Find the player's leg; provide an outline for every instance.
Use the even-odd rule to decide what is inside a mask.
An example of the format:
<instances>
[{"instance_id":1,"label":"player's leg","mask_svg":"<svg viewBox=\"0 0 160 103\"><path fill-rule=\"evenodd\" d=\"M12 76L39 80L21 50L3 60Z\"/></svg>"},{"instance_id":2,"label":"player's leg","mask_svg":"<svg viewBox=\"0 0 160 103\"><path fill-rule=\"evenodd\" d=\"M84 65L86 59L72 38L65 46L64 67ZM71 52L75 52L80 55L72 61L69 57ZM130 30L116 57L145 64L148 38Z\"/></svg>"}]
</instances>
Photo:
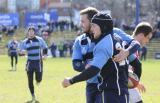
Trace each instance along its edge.
<instances>
[{"instance_id":1,"label":"player's leg","mask_svg":"<svg viewBox=\"0 0 160 103\"><path fill-rule=\"evenodd\" d=\"M129 89L129 99L130 103L143 103L142 100L142 98L139 92L136 88L132 88L134 89Z\"/></svg>"},{"instance_id":2,"label":"player's leg","mask_svg":"<svg viewBox=\"0 0 160 103\"><path fill-rule=\"evenodd\" d=\"M40 61L36 63L37 67L36 65L36 77L35 75L36 79L37 84L38 84L42 81L43 69L43 62Z\"/></svg>"},{"instance_id":3,"label":"player's leg","mask_svg":"<svg viewBox=\"0 0 160 103\"><path fill-rule=\"evenodd\" d=\"M87 96L89 103L102 103L102 97L101 93L98 89L97 87L97 83L88 83L87 88L88 86L88 90L87 93L88 91L88 96ZM87 101L87 103L88 103L88 102Z\"/></svg>"},{"instance_id":4,"label":"player's leg","mask_svg":"<svg viewBox=\"0 0 160 103\"><path fill-rule=\"evenodd\" d=\"M93 92L94 92L93 89L93 87L91 83L87 83L86 88L86 103L94 103L95 100Z\"/></svg>"},{"instance_id":5,"label":"player's leg","mask_svg":"<svg viewBox=\"0 0 160 103\"><path fill-rule=\"evenodd\" d=\"M32 99L35 99L34 86L33 82L33 78L34 72L32 71L27 71L28 80L28 84L30 92L32 96Z\"/></svg>"},{"instance_id":6,"label":"player's leg","mask_svg":"<svg viewBox=\"0 0 160 103\"><path fill-rule=\"evenodd\" d=\"M11 65L13 71L13 55L10 56L11 60Z\"/></svg>"},{"instance_id":7,"label":"player's leg","mask_svg":"<svg viewBox=\"0 0 160 103\"><path fill-rule=\"evenodd\" d=\"M26 68L28 80L28 84L30 92L32 97L32 101L35 101L35 98L34 87L33 81L34 71L33 67L34 63L33 65L31 61L28 61L26 65Z\"/></svg>"},{"instance_id":8,"label":"player's leg","mask_svg":"<svg viewBox=\"0 0 160 103\"><path fill-rule=\"evenodd\" d=\"M15 71L17 69L18 57L17 53L15 56Z\"/></svg>"},{"instance_id":9,"label":"player's leg","mask_svg":"<svg viewBox=\"0 0 160 103\"><path fill-rule=\"evenodd\" d=\"M100 91L96 91L95 94L95 99L96 97L95 102L96 103L102 103L102 93Z\"/></svg>"}]
</instances>

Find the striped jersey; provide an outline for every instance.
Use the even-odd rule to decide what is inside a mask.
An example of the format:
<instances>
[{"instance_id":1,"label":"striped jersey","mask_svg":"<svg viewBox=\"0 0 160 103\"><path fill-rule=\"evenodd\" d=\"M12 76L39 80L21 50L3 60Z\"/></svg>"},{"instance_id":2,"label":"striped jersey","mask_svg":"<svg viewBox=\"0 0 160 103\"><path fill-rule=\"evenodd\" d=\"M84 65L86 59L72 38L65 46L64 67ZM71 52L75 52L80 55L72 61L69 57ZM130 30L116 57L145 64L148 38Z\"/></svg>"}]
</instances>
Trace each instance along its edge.
<instances>
[{"instance_id":1,"label":"striped jersey","mask_svg":"<svg viewBox=\"0 0 160 103\"><path fill-rule=\"evenodd\" d=\"M28 60L41 60L42 58L42 51L43 49L47 49L47 45L43 39L41 37L35 36L35 37L31 39L30 38L26 38L25 41L24 39L20 45L20 50L26 50L27 52Z\"/></svg>"},{"instance_id":2,"label":"striped jersey","mask_svg":"<svg viewBox=\"0 0 160 103\"><path fill-rule=\"evenodd\" d=\"M7 46L8 46L9 53L17 53L18 52L18 48L19 44L18 41L13 40L9 41L9 42Z\"/></svg>"}]
</instances>

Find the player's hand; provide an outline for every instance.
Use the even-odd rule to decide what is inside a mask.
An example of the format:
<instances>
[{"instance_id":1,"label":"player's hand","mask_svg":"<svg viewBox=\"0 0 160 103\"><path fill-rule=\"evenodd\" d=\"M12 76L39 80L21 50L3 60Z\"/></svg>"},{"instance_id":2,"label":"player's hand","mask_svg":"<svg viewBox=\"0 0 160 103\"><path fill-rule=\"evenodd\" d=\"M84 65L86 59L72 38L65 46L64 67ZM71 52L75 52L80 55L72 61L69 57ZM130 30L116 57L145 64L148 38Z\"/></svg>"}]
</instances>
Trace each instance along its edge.
<instances>
[{"instance_id":1,"label":"player's hand","mask_svg":"<svg viewBox=\"0 0 160 103\"><path fill-rule=\"evenodd\" d=\"M119 62L122 61L128 57L129 53L130 52L123 49L120 49L120 50L119 54L115 55L113 59L115 62Z\"/></svg>"},{"instance_id":2,"label":"player's hand","mask_svg":"<svg viewBox=\"0 0 160 103\"><path fill-rule=\"evenodd\" d=\"M25 55L25 51L21 51L19 52L18 53L19 56L24 56Z\"/></svg>"},{"instance_id":3,"label":"player's hand","mask_svg":"<svg viewBox=\"0 0 160 103\"><path fill-rule=\"evenodd\" d=\"M47 57L47 55L43 55L42 59L45 60Z\"/></svg>"},{"instance_id":4,"label":"player's hand","mask_svg":"<svg viewBox=\"0 0 160 103\"><path fill-rule=\"evenodd\" d=\"M62 85L64 89L65 88L71 85L70 80L69 82L70 78L66 78L62 81Z\"/></svg>"},{"instance_id":5,"label":"player's hand","mask_svg":"<svg viewBox=\"0 0 160 103\"><path fill-rule=\"evenodd\" d=\"M137 86L137 89L141 92L143 93L147 91L146 90L145 86L141 83L140 82Z\"/></svg>"}]
</instances>

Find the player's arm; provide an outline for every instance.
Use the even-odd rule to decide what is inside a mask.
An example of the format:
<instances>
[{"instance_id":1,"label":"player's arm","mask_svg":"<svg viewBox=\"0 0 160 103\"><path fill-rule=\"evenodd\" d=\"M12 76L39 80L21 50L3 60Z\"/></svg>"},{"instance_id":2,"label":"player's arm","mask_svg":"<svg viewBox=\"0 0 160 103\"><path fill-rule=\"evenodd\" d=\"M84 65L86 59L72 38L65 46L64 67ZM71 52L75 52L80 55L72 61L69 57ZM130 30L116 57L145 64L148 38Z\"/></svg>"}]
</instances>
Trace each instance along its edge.
<instances>
[{"instance_id":1,"label":"player's arm","mask_svg":"<svg viewBox=\"0 0 160 103\"><path fill-rule=\"evenodd\" d=\"M72 84L87 80L99 73L100 69L102 69L102 68L108 60L109 58L108 54L105 50L104 52L104 48L98 48L95 52L93 60L91 64L89 65L91 66L87 66L87 68L79 74L71 78L65 79L64 80L62 83L63 87L67 87L71 85Z\"/></svg>"},{"instance_id":2,"label":"player's arm","mask_svg":"<svg viewBox=\"0 0 160 103\"><path fill-rule=\"evenodd\" d=\"M138 77L140 79L142 72L142 65L138 58L133 54L130 56L129 55L129 59L130 63L129 64L134 68L134 72Z\"/></svg>"},{"instance_id":3,"label":"player's arm","mask_svg":"<svg viewBox=\"0 0 160 103\"><path fill-rule=\"evenodd\" d=\"M129 35L123 31L117 28L115 30L122 39L124 41L126 41L129 46L126 50L127 53L128 51L127 55L128 53L128 56L136 52L140 47L140 43L134 39L131 35Z\"/></svg>"},{"instance_id":4,"label":"player's arm","mask_svg":"<svg viewBox=\"0 0 160 103\"><path fill-rule=\"evenodd\" d=\"M85 69L85 65L83 61L82 60L82 54L80 44L78 38L77 38L74 43L73 47L72 60L72 65L74 70L80 72L81 72Z\"/></svg>"},{"instance_id":5,"label":"player's arm","mask_svg":"<svg viewBox=\"0 0 160 103\"><path fill-rule=\"evenodd\" d=\"M131 55L137 51L140 47L140 43L138 41L134 40L133 39L129 45L129 47L125 50L128 52L128 56Z\"/></svg>"},{"instance_id":6,"label":"player's arm","mask_svg":"<svg viewBox=\"0 0 160 103\"><path fill-rule=\"evenodd\" d=\"M48 51L48 49L46 48L44 49L43 50L43 55L47 55Z\"/></svg>"},{"instance_id":7,"label":"player's arm","mask_svg":"<svg viewBox=\"0 0 160 103\"><path fill-rule=\"evenodd\" d=\"M74 59L73 61L72 59L72 65L74 70L80 72L81 72L85 69L85 65L82 60L78 59Z\"/></svg>"},{"instance_id":8,"label":"player's arm","mask_svg":"<svg viewBox=\"0 0 160 103\"><path fill-rule=\"evenodd\" d=\"M26 53L26 40L25 40L20 43L18 49L19 47L18 55L20 56L24 56Z\"/></svg>"},{"instance_id":9,"label":"player's arm","mask_svg":"<svg viewBox=\"0 0 160 103\"><path fill-rule=\"evenodd\" d=\"M129 47L124 50L125 49L121 49L120 53L115 56L114 55L114 60L117 62L119 62L125 59L129 56L137 51L140 47L140 43L137 41L132 38L134 37L131 37L131 36L127 34L123 31L117 28L115 29L114 27L114 32L115 32L121 37L123 41L126 41L129 46L127 46Z\"/></svg>"},{"instance_id":10,"label":"player's arm","mask_svg":"<svg viewBox=\"0 0 160 103\"><path fill-rule=\"evenodd\" d=\"M47 56L48 51L48 47L45 41L41 38L39 38L41 46L41 47L43 50L43 55L46 56Z\"/></svg>"},{"instance_id":11,"label":"player's arm","mask_svg":"<svg viewBox=\"0 0 160 103\"><path fill-rule=\"evenodd\" d=\"M130 55L136 52L140 47L140 43L137 41L130 35L126 33L120 29L116 28L114 28L114 32L118 34L122 39L124 41L126 41L129 46L126 50L126 52L127 50L129 55Z\"/></svg>"},{"instance_id":12,"label":"player's arm","mask_svg":"<svg viewBox=\"0 0 160 103\"><path fill-rule=\"evenodd\" d=\"M99 73L100 69L97 67L92 65L87 68L81 73L80 74L73 77L68 81L72 84L83 81L87 80Z\"/></svg>"}]
</instances>

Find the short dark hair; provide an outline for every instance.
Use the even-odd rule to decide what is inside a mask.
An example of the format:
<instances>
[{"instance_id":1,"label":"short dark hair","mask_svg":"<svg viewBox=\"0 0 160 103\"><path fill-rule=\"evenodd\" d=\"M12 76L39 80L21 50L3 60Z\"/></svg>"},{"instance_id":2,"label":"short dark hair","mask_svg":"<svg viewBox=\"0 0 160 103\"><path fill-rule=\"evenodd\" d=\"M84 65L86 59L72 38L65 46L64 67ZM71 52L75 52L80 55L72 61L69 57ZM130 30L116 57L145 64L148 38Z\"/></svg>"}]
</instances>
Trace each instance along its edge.
<instances>
[{"instance_id":1,"label":"short dark hair","mask_svg":"<svg viewBox=\"0 0 160 103\"><path fill-rule=\"evenodd\" d=\"M89 20L91 21L92 17L99 12L96 8L92 7L88 7L80 11L80 15L82 15L87 14Z\"/></svg>"},{"instance_id":2,"label":"short dark hair","mask_svg":"<svg viewBox=\"0 0 160 103\"><path fill-rule=\"evenodd\" d=\"M146 38L147 34L148 36L150 32L151 33L153 30L152 26L147 22L142 22L138 24L135 29L133 33L133 36L135 36L141 33L143 33Z\"/></svg>"},{"instance_id":3,"label":"short dark hair","mask_svg":"<svg viewBox=\"0 0 160 103\"><path fill-rule=\"evenodd\" d=\"M34 26L29 26L28 28L28 32L29 30L33 30L35 33L36 30Z\"/></svg>"}]
</instances>

